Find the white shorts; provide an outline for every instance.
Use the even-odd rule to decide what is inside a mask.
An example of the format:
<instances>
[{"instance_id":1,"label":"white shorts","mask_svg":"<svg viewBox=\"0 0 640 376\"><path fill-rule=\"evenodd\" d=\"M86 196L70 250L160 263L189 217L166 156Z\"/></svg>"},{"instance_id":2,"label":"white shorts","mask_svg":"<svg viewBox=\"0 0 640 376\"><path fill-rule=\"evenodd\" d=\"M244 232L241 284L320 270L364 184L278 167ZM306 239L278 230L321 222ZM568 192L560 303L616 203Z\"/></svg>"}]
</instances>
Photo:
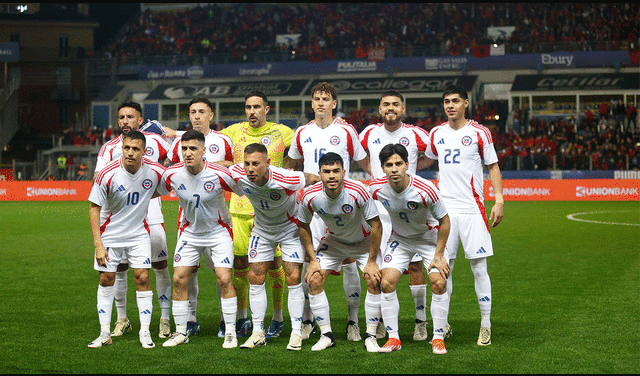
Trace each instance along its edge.
<instances>
[{"instance_id":1,"label":"white shorts","mask_svg":"<svg viewBox=\"0 0 640 376\"><path fill-rule=\"evenodd\" d=\"M221 232L220 236L213 240L200 241L181 237L177 241L173 264L174 268L184 266L195 266L199 264L201 256L203 255L207 269L211 269L219 267L226 268L232 268L234 259L234 245L231 236L226 232Z\"/></svg>"},{"instance_id":2,"label":"white shorts","mask_svg":"<svg viewBox=\"0 0 640 376\"><path fill-rule=\"evenodd\" d=\"M392 224L390 216L387 211L384 205L379 201L375 200L376 205L382 225L381 251L383 251L384 245L387 244L392 232ZM417 252L412 256L411 262L418 262L422 261L422 257Z\"/></svg>"},{"instance_id":3,"label":"white shorts","mask_svg":"<svg viewBox=\"0 0 640 376\"><path fill-rule=\"evenodd\" d=\"M486 218L483 214L449 214L451 226L446 248L449 259L455 259L459 244L462 243L466 259L474 259L487 257L493 255L492 241Z\"/></svg>"},{"instance_id":4,"label":"white shorts","mask_svg":"<svg viewBox=\"0 0 640 376\"><path fill-rule=\"evenodd\" d=\"M274 260L278 244L280 247L281 257L283 262L300 263L304 263L304 250L301 243L299 233L299 228L293 224L287 230L275 235L266 233L255 228L252 231L249 239L248 258L249 263L264 262L270 262Z\"/></svg>"},{"instance_id":5,"label":"white shorts","mask_svg":"<svg viewBox=\"0 0 640 376\"><path fill-rule=\"evenodd\" d=\"M156 262L167 260L168 256L166 236L164 225L163 223L158 223L156 224L152 224L148 226L149 228L151 243L151 261L155 263ZM121 261L122 264L128 264L128 259L125 254Z\"/></svg>"},{"instance_id":6,"label":"white shorts","mask_svg":"<svg viewBox=\"0 0 640 376\"><path fill-rule=\"evenodd\" d=\"M388 243L382 253L382 258L381 269L388 268L392 268L396 269L402 273L406 270L411 262L415 262L416 256L420 262L421 260L426 270L428 268L435 254L436 248L436 236L431 239L410 239L393 233L390 238ZM435 268L432 268L429 272L430 273L439 271Z\"/></svg>"},{"instance_id":7,"label":"white shorts","mask_svg":"<svg viewBox=\"0 0 640 376\"><path fill-rule=\"evenodd\" d=\"M316 251L316 258L323 270L327 270L340 271L342 262L347 258L351 258L355 259L360 269L363 270L369 259L370 237L367 237L361 242L353 244L345 244L335 240L333 236L329 235L322 239ZM379 253L376 261L379 267L381 264L381 257Z\"/></svg>"},{"instance_id":8,"label":"white shorts","mask_svg":"<svg viewBox=\"0 0 640 376\"><path fill-rule=\"evenodd\" d=\"M151 249L150 242L145 242L139 244L122 247L106 247L108 254L109 260L106 264L106 268L98 265L94 254L94 269L103 272L116 272L118 266L123 258L128 258L131 268L138 269L147 269L151 268Z\"/></svg>"}]
</instances>

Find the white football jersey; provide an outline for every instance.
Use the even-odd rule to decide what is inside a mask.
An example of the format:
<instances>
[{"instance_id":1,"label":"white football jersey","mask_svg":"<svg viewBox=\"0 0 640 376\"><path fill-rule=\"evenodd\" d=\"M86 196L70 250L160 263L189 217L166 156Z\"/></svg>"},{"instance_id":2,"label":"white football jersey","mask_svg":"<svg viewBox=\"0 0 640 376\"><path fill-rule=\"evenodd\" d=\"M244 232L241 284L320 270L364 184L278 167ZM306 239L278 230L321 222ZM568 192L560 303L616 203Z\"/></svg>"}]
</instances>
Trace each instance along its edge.
<instances>
[{"instance_id":1,"label":"white football jersey","mask_svg":"<svg viewBox=\"0 0 640 376\"><path fill-rule=\"evenodd\" d=\"M169 148L169 145L164 138L154 133L143 132L146 139L146 146L145 157L152 161L160 163L166 159ZM102 146L99 152L97 159L95 172L100 172L106 164L114 160L119 160L122 156L122 147L123 135L109 141ZM147 220L150 225L155 224L162 224L164 221L162 210L161 200L159 197L151 200L148 210Z\"/></svg>"},{"instance_id":2,"label":"white football jersey","mask_svg":"<svg viewBox=\"0 0 640 376\"><path fill-rule=\"evenodd\" d=\"M179 200L179 210L178 237L183 240L201 241L206 243L210 240L215 240L220 231L227 231L231 236L231 217L225 201L225 191L235 192L237 187L227 168L211 162L206 163L202 171L196 175L192 175L186 168L183 162L168 167L162 177L158 192L164 196L171 191L175 192Z\"/></svg>"},{"instance_id":3,"label":"white football jersey","mask_svg":"<svg viewBox=\"0 0 640 376\"><path fill-rule=\"evenodd\" d=\"M367 156L365 151L360 143L357 132L353 126L341 120L335 119L329 126L323 129L318 126L314 120L305 125L298 127L295 132L288 155L292 159L299 159L303 158L304 162L303 172L318 175L319 169L318 162L321 156L328 152L334 152L340 155L343 159L347 178L350 170L350 157L359 162Z\"/></svg>"},{"instance_id":4,"label":"white football jersey","mask_svg":"<svg viewBox=\"0 0 640 376\"><path fill-rule=\"evenodd\" d=\"M373 198L381 202L390 215L393 232L405 237L422 237L430 231L436 232L439 227L439 220L448 213L440 197L440 192L431 182L416 175L410 175L410 184L400 193L395 192L389 183L387 177L372 180L370 185Z\"/></svg>"},{"instance_id":5,"label":"white football jersey","mask_svg":"<svg viewBox=\"0 0 640 376\"><path fill-rule=\"evenodd\" d=\"M161 177L165 169L162 165L144 158L141 167L136 174L132 174L124 169L121 158L109 163L101 170L95 180L88 200L97 205L101 206L100 221L101 238L105 247L122 247L149 241L150 234L146 217L149 203L158 186Z\"/></svg>"},{"instance_id":6,"label":"white football jersey","mask_svg":"<svg viewBox=\"0 0 640 376\"><path fill-rule=\"evenodd\" d=\"M305 186L304 173L269 165L269 179L264 185L260 186L250 181L247 177L243 165L237 164L230 167L231 173L239 188L239 195L245 195L251 203L254 209L254 227L267 234L280 234L288 227L297 227L297 221L296 216L298 211L297 192Z\"/></svg>"},{"instance_id":7,"label":"white football jersey","mask_svg":"<svg viewBox=\"0 0 640 376\"><path fill-rule=\"evenodd\" d=\"M409 163L407 172L411 174L416 174L417 163L420 152L425 152L429 140L427 131L419 127L403 123L397 130L390 132L386 130L383 123L368 125L361 133L359 137L364 150L369 152L372 179L382 178L386 176L381 166L379 154L383 147L389 144L401 144L407 149Z\"/></svg>"},{"instance_id":8,"label":"white football jersey","mask_svg":"<svg viewBox=\"0 0 640 376\"><path fill-rule=\"evenodd\" d=\"M438 160L439 172L439 179L438 186L447 209L449 213L482 213L486 215L483 195L484 185L483 164L488 165L498 162L490 130L471 119L465 126L458 130L452 129L447 122L433 128L430 133L429 144L425 153L427 157Z\"/></svg>"},{"instance_id":9,"label":"white football jersey","mask_svg":"<svg viewBox=\"0 0 640 376\"><path fill-rule=\"evenodd\" d=\"M371 195L370 188L361 182L345 178L341 194L334 199L328 197L324 191L322 182L317 183L305 189L301 200L298 218L300 222L310 223L314 213L318 214L325 224L328 230L338 241L349 244L353 244L362 241L370 232L371 228L367 221L379 215L378 211Z\"/></svg>"},{"instance_id":10,"label":"white football jersey","mask_svg":"<svg viewBox=\"0 0 640 376\"><path fill-rule=\"evenodd\" d=\"M209 134L205 135L205 147L206 149L204 158L208 162L229 161L233 161L233 145L231 139L227 136L214 130L210 130ZM177 163L183 161L181 146L181 136L177 136L172 143L170 149L169 156L172 162Z\"/></svg>"}]
</instances>

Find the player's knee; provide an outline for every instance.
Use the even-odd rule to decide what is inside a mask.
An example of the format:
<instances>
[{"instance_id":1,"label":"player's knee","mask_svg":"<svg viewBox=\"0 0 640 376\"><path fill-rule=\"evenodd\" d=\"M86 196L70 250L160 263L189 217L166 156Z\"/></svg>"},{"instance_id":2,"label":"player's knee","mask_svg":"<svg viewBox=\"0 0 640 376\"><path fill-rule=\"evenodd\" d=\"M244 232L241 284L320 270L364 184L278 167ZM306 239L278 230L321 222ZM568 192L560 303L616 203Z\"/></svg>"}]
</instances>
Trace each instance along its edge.
<instances>
[{"instance_id":1,"label":"player's knee","mask_svg":"<svg viewBox=\"0 0 640 376\"><path fill-rule=\"evenodd\" d=\"M392 281L387 278L383 277L380 284L383 293L390 293L396 290L396 284Z\"/></svg>"},{"instance_id":2,"label":"player's knee","mask_svg":"<svg viewBox=\"0 0 640 376\"><path fill-rule=\"evenodd\" d=\"M100 286L105 287L109 287L114 285L115 281L115 273L110 273L102 272L104 273L100 273L100 278L99 282Z\"/></svg>"},{"instance_id":3,"label":"player's knee","mask_svg":"<svg viewBox=\"0 0 640 376\"><path fill-rule=\"evenodd\" d=\"M430 281L431 289L434 294L439 295L444 294L446 291L446 279L442 278L439 274L433 274L438 276L436 277L431 277L430 275Z\"/></svg>"}]
</instances>

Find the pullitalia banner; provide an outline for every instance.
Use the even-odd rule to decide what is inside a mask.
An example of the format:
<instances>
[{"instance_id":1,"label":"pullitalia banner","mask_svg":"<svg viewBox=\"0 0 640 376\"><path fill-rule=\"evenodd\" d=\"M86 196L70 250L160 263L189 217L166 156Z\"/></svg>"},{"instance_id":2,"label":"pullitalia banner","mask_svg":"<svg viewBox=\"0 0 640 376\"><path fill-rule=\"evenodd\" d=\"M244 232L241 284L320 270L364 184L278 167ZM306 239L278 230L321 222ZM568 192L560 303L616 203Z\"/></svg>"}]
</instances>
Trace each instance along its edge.
<instances>
[{"instance_id":1,"label":"pullitalia banner","mask_svg":"<svg viewBox=\"0 0 640 376\"><path fill-rule=\"evenodd\" d=\"M528 92L535 91L575 91L573 90L588 91L617 90L640 90L640 75L631 73L623 74L576 74L546 75L517 75L512 86L511 91L516 92L524 91Z\"/></svg>"}]
</instances>

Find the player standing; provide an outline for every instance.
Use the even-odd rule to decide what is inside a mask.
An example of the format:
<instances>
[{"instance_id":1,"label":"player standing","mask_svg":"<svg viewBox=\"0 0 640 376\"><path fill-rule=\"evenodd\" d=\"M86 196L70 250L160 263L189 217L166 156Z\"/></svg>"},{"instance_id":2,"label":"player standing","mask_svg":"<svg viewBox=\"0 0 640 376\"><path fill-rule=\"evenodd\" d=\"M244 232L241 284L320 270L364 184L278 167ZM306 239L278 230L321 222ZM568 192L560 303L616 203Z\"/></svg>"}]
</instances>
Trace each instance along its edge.
<instances>
[{"instance_id":1,"label":"player standing","mask_svg":"<svg viewBox=\"0 0 640 376\"><path fill-rule=\"evenodd\" d=\"M358 139L358 135L354 127L340 119L336 119L333 114L337 104L337 93L334 87L326 82L320 82L311 89L311 105L315 115L314 120L296 129L294 137L285 164L287 168L299 166L302 161L302 171L309 174L318 175L318 163L323 154L330 152L336 153L342 157L344 170L347 178L350 170L350 161L352 157L366 173L370 173L369 159ZM342 266L343 278L343 284L348 306L348 322L346 330L348 340L357 341L361 339L358 323L358 314L360 302L361 286L356 264L353 259L347 259ZM316 214L311 224L314 246L316 246L326 231L326 227ZM307 339L313 329L310 308L305 305L305 311L303 327L303 339Z\"/></svg>"},{"instance_id":2,"label":"player standing","mask_svg":"<svg viewBox=\"0 0 640 376\"><path fill-rule=\"evenodd\" d=\"M266 345L264 329L264 318L267 306L267 296L265 285L267 270L275 255L276 247L280 247L286 273L286 282L289 288L288 307L291 319L292 331L287 349L296 351L301 349L301 334L302 314L304 306L304 294L301 283L301 275L304 252L300 242L299 231L295 217L297 213L297 192L305 187L305 174L270 165L267 148L262 143L253 143L245 147L243 165L237 164L230 168L233 177L242 193L248 198L254 208L255 217L249 243L248 255L250 264L249 279L249 296L253 325L253 333L240 348L253 348Z\"/></svg>"},{"instance_id":3,"label":"player standing","mask_svg":"<svg viewBox=\"0 0 640 376\"><path fill-rule=\"evenodd\" d=\"M466 110L469 104L468 95L465 89L457 85L450 85L443 93L443 105L448 121L433 128L430 133L430 140L426 153L427 157L438 161L439 171L439 188L451 221L451 228L447 244L449 264L452 271L459 244L462 243L466 258L469 259L475 282L475 288L481 315L481 324L477 344L482 346L491 345L491 323L490 318L492 297L490 280L487 268L487 257L494 255L488 220L493 220L492 228L502 222L504 206L501 174L490 130L474 121L466 119ZM495 197L495 203L487 220L483 194L483 164L487 166ZM451 297L452 289L452 273L447 280L447 292Z\"/></svg>"},{"instance_id":4,"label":"player standing","mask_svg":"<svg viewBox=\"0 0 640 376\"><path fill-rule=\"evenodd\" d=\"M254 143L260 143L266 147L271 164L276 167L282 167L284 157L293 137L294 131L285 125L266 121L270 109L267 96L262 91L251 91L245 95L245 113L248 121L232 125L220 131L231 139L233 143L233 164L244 164L244 150L247 145ZM238 321L236 325L240 337L248 336L252 329L252 323L247 314L249 287L249 267L248 252L250 235L254 220L254 208L247 197L232 194L230 205L234 236L234 284L238 297ZM272 320L265 334L265 338L274 338L279 336L282 330L284 321L283 316L285 273L282 266L281 251L277 248L274 259L268 267L269 282L271 287L273 306L273 315Z\"/></svg>"},{"instance_id":5,"label":"player standing","mask_svg":"<svg viewBox=\"0 0 640 376\"><path fill-rule=\"evenodd\" d=\"M203 256L207 265L215 270L217 283L221 290L221 308L226 330L223 348L237 347L235 328L237 305L236 293L232 283L233 244L230 215L225 202L225 191L232 191L236 185L227 169L205 159L206 150L205 146L206 138L201 131L193 129L182 134L180 145L183 162L173 165L166 170L162 177L158 192L165 195L174 190L179 199L180 213L178 229L178 238L174 255L174 283L172 309L177 331L163 344L164 348L190 342L187 328L189 312L189 300L188 287L190 278L194 276L193 270Z\"/></svg>"},{"instance_id":6,"label":"player standing","mask_svg":"<svg viewBox=\"0 0 640 376\"><path fill-rule=\"evenodd\" d=\"M327 277L333 271L337 271L346 258L354 258L362 271L367 287L365 302L366 330L365 346L368 352L378 352L380 348L376 341L376 332L380 316L380 286L381 274L379 270L381 226L376 207L370 193L369 187L360 182L345 178L344 161L343 157L333 152L328 152L319 158L319 170L321 181L305 189L302 197L298 216L301 242L310 260L306 270L305 278L309 286L309 299L311 308L321 332L320 340L310 349L315 352L335 346L335 339L331 330L329 303L323 287ZM310 223L315 212L327 226L328 233L320 242L316 250L313 245Z\"/></svg>"},{"instance_id":7,"label":"player standing","mask_svg":"<svg viewBox=\"0 0 640 376\"><path fill-rule=\"evenodd\" d=\"M207 162L229 162L233 160L232 150L234 146L228 137L221 133L211 129L210 125L214 117L213 105L208 98L200 97L195 97L189 103L189 115L191 128L205 135L205 153L204 157ZM189 316L187 326L187 331L189 335L199 332L200 328L197 318L197 298L199 291L199 286L197 276L198 266L194 266L193 270L193 274L189 279L188 291L189 297ZM169 155L172 162L177 163L182 161L181 136L179 133L171 145ZM217 292L220 298L221 292Z\"/></svg>"},{"instance_id":8,"label":"player standing","mask_svg":"<svg viewBox=\"0 0 640 376\"><path fill-rule=\"evenodd\" d=\"M370 157L372 179L376 179L386 177L379 159L379 153L385 145L398 143L404 146L408 152L408 172L416 176L416 171L431 166L430 161L423 155L428 142L428 133L419 127L404 123L402 119L405 112L404 99L401 93L394 91L385 91L381 96L379 108L382 123L372 124L366 127L360 134L360 139L363 147ZM408 268L409 278L409 285L415 308L415 323L413 339L417 341L423 341L428 339L426 308L427 289L424 272L421 266L423 257L416 253ZM386 245L392 230L390 217L385 208L380 202L376 201L383 228L381 244Z\"/></svg>"},{"instance_id":9,"label":"player standing","mask_svg":"<svg viewBox=\"0 0 640 376\"><path fill-rule=\"evenodd\" d=\"M147 209L159 183L164 167L143 157L146 150L146 142L145 135L137 131L129 131L124 136L122 142L122 157L107 164L96 177L89 197L90 205L89 216L95 251L94 269L100 272L100 281L97 293L97 308L101 329L100 336L89 344L88 348L98 348L112 343L110 329L116 272L122 258L126 257L132 267L136 286L136 298L140 322L139 338L143 348L155 348L149 329L153 307L152 301L153 293L150 286L148 270L151 266L151 247L150 234L146 220Z\"/></svg>"},{"instance_id":10,"label":"player standing","mask_svg":"<svg viewBox=\"0 0 640 376\"><path fill-rule=\"evenodd\" d=\"M151 235L151 260L156 279L156 288L159 305L161 312L159 328L159 338L167 338L171 335L170 320L171 277L168 268L168 257L166 236L163 217L161 199L158 197L151 200L148 208L147 221ZM120 136L105 143L101 148L98 155L94 177L94 181L98 174L109 162L119 159L122 155L123 136L132 131L138 131L143 122L142 107L138 102L124 101L118 108L118 124L122 132ZM116 272L114 292L117 320L111 336L120 336L132 330L126 310L128 284L127 279L128 262L125 256ZM166 159L169 145L162 137L156 134L143 132L146 138L146 149L144 157L155 162L161 162Z\"/></svg>"},{"instance_id":11,"label":"player standing","mask_svg":"<svg viewBox=\"0 0 640 376\"><path fill-rule=\"evenodd\" d=\"M382 255L381 312L390 337L380 351L385 352L400 350L401 346L398 330L398 316L400 308L397 296L396 289L402 274L416 254L420 257L428 272L432 292L431 313L433 319L434 335L432 342L433 352L437 354L447 353L444 344L444 333L447 322L448 298L446 291L446 280L449 269L445 248L450 228L450 221L438 190L430 181L409 173L409 159L407 150L402 144L387 144L379 153L379 158L386 177L372 180L371 187L373 197L385 207L390 216L390 220L393 226L393 231Z\"/></svg>"}]
</instances>

